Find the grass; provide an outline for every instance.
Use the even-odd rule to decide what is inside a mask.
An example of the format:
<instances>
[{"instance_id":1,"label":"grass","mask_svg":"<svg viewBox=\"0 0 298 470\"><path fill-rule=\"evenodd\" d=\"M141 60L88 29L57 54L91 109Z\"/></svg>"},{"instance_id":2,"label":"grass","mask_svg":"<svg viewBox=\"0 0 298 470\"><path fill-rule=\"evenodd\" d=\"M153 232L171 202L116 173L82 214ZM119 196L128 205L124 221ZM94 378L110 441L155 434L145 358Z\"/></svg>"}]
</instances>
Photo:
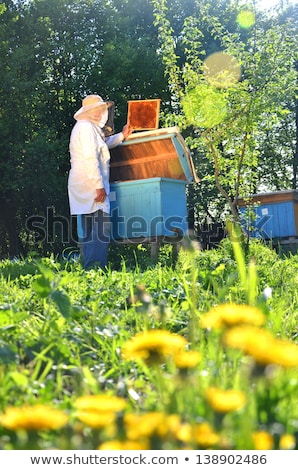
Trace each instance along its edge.
<instances>
[{"instance_id":1,"label":"grass","mask_svg":"<svg viewBox=\"0 0 298 470\"><path fill-rule=\"evenodd\" d=\"M169 246L162 247L157 262L153 263L146 248L141 245L135 248L111 248L111 266L106 273L99 270L83 271L78 260L62 260L52 257L11 261L3 260L0 264L0 449L242 449L297 449L298 414L297 379L298 355L297 349L298 273L298 255L283 257L257 241L251 241L248 254L244 254L240 245L227 239L216 250L198 251L190 245L179 252L177 262L173 265Z\"/></svg>"}]
</instances>

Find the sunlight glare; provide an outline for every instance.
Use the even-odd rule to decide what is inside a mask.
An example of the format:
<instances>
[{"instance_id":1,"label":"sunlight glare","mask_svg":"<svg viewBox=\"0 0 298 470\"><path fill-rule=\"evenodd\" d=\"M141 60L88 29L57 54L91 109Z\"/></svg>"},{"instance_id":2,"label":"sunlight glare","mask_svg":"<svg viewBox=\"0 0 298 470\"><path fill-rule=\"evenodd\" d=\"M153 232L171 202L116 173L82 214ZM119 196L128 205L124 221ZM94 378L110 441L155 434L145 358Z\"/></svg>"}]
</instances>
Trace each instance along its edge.
<instances>
[{"instance_id":1,"label":"sunlight glare","mask_svg":"<svg viewBox=\"0 0 298 470\"><path fill-rule=\"evenodd\" d=\"M216 52L207 57L204 63L204 74L207 81L212 85L218 88L227 88L232 86L236 84L239 80L241 76L241 68L239 64L235 58L228 54L223 52Z\"/></svg>"}]
</instances>

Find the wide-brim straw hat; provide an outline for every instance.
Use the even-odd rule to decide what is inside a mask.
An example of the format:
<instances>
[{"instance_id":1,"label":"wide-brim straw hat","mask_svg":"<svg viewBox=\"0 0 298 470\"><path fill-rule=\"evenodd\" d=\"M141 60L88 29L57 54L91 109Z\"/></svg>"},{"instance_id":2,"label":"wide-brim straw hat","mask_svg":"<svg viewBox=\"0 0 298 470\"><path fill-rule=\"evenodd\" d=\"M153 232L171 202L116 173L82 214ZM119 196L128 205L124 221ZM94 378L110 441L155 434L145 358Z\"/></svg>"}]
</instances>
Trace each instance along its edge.
<instances>
[{"instance_id":1,"label":"wide-brim straw hat","mask_svg":"<svg viewBox=\"0 0 298 470\"><path fill-rule=\"evenodd\" d=\"M109 108L110 107L114 104L112 101L104 101L99 95L93 94L95 95L89 95L85 97L82 101L82 106L74 115L75 120L82 119L87 116L89 112L99 107L102 107L104 112L104 110Z\"/></svg>"}]
</instances>

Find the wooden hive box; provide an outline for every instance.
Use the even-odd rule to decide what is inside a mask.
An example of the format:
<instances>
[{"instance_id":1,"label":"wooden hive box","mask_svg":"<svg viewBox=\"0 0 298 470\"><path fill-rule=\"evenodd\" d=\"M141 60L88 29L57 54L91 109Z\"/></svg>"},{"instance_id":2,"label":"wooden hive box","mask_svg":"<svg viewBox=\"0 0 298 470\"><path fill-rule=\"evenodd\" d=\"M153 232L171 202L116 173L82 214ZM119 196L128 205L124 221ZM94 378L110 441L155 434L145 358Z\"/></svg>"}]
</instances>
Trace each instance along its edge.
<instances>
[{"instance_id":1,"label":"wooden hive box","mask_svg":"<svg viewBox=\"0 0 298 470\"><path fill-rule=\"evenodd\" d=\"M252 237L265 239L265 240L286 238L298 236L298 190L285 190L283 191L255 194L250 199L239 198L237 202L238 207L243 220L243 224L246 230L249 231ZM249 206L253 212L253 217L249 217Z\"/></svg>"},{"instance_id":2,"label":"wooden hive box","mask_svg":"<svg viewBox=\"0 0 298 470\"><path fill-rule=\"evenodd\" d=\"M179 132L178 127L161 129L132 134L119 146L111 150L111 162L110 166L111 184L110 200L111 202L112 240L130 240L149 241L157 237L165 237L185 234L188 228L186 196L186 184L198 181L189 150Z\"/></svg>"}]
</instances>

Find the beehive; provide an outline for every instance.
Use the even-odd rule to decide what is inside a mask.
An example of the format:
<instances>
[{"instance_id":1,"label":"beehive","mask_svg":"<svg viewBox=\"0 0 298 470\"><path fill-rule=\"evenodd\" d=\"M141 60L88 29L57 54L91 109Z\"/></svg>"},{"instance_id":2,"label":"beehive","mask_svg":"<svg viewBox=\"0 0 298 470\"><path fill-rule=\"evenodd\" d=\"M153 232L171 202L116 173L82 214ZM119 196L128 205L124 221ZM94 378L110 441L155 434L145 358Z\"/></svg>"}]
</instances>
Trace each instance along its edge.
<instances>
[{"instance_id":1,"label":"beehive","mask_svg":"<svg viewBox=\"0 0 298 470\"><path fill-rule=\"evenodd\" d=\"M167 236L174 236L178 233L185 234L188 228L186 194L186 184L199 181L196 174L189 150L177 127L133 133L119 146L111 150L111 161L110 165L111 185L110 199L111 203L112 239L140 239Z\"/></svg>"}]
</instances>

